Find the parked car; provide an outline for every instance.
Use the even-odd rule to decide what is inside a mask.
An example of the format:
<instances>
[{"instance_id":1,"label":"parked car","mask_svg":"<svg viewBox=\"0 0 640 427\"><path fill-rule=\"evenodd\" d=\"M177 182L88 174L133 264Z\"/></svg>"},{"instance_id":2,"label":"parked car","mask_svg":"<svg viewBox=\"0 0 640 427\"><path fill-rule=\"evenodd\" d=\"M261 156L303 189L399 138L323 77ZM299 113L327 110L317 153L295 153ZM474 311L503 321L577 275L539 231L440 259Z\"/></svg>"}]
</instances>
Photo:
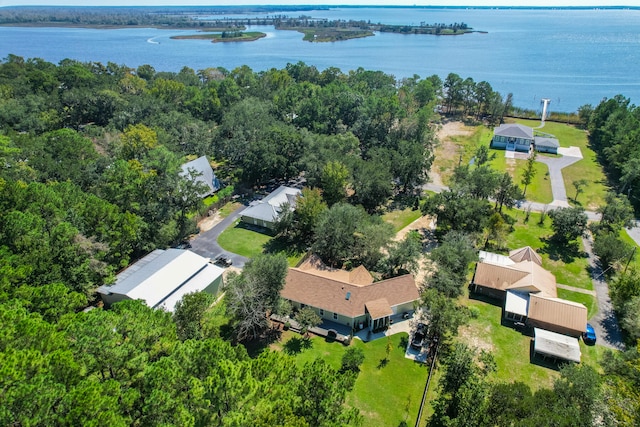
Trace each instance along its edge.
<instances>
[{"instance_id":1,"label":"parked car","mask_svg":"<svg viewBox=\"0 0 640 427\"><path fill-rule=\"evenodd\" d=\"M414 333L410 344L413 349L420 350L425 343L426 329L426 325L422 323L419 323L416 328L416 330Z\"/></svg>"},{"instance_id":2,"label":"parked car","mask_svg":"<svg viewBox=\"0 0 640 427\"><path fill-rule=\"evenodd\" d=\"M590 345L594 345L596 342L597 337L594 328L588 322L586 326L586 331L584 332L582 336L583 340L584 343Z\"/></svg>"},{"instance_id":3,"label":"parked car","mask_svg":"<svg viewBox=\"0 0 640 427\"><path fill-rule=\"evenodd\" d=\"M181 242L174 247L177 249L188 249L192 248L192 246L190 242L188 241L183 241Z\"/></svg>"},{"instance_id":4,"label":"parked car","mask_svg":"<svg viewBox=\"0 0 640 427\"><path fill-rule=\"evenodd\" d=\"M232 265L232 261L227 258L223 256L219 256L215 258L214 263L216 265L223 267L228 267Z\"/></svg>"}]
</instances>

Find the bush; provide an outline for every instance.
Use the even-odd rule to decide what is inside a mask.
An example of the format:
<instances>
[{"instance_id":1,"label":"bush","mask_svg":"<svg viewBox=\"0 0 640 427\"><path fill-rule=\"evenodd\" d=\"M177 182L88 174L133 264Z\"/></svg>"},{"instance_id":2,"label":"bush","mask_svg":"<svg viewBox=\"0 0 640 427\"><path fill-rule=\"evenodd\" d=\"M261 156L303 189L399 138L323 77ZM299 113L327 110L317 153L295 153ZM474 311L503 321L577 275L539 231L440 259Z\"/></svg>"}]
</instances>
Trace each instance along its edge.
<instances>
[{"instance_id":1,"label":"bush","mask_svg":"<svg viewBox=\"0 0 640 427\"><path fill-rule=\"evenodd\" d=\"M360 368L359 368L364 361L365 357L363 350L359 348L355 347L351 347L347 349L342 358L341 371L348 371L359 372Z\"/></svg>"},{"instance_id":2,"label":"bush","mask_svg":"<svg viewBox=\"0 0 640 427\"><path fill-rule=\"evenodd\" d=\"M470 307L469 308L469 314L470 318L475 319L479 317L480 313L480 311L478 307L472 306Z\"/></svg>"},{"instance_id":3,"label":"bush","mask_svg":"<svg viewBox=\"0 0 640 427\"><path fill-rule=\"evenodd\" d=\"M599 259L603 270L611 275L614 272L609 268L616 265L624 265L625 262L629 262L634 254L632 246L624 242L614 233L604 231L595 235L595 240L593 246L593 250Z\"/></svg>"}]
</instances>

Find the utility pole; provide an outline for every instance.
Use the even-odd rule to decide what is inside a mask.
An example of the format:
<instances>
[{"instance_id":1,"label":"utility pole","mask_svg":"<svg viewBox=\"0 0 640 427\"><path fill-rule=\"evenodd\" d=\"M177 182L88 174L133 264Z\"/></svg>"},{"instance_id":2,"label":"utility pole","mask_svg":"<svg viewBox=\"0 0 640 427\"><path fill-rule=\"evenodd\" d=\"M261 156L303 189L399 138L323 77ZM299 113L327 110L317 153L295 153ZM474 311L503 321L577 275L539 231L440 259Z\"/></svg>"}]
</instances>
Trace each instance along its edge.
<instances>
[{"instance_id":1,"label":"utility pole","mask_svg":"<svg viewBox=\"0 0 640 427\"><path fill-rule=\"evenodd\" d=\"M625 266L624 273L626 273L628 266L632 259L636 251L637 247L635 246L634 246L632 251L627 262Z\"/></svg>"}]
</instances>

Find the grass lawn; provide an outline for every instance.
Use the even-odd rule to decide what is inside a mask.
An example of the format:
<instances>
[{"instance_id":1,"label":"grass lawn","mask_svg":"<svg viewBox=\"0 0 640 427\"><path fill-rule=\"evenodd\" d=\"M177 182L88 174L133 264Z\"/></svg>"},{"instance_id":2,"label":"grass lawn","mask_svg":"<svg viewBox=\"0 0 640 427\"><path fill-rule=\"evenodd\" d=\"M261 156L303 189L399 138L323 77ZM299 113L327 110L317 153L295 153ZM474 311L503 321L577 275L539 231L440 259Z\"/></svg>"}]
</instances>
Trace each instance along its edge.
<instances>
[{"instance_id":1,"label":"grass lawn","mask_svg":"<svg viewBox=\"0 0 640 427\"><path fill-rule=\"evenodd\" d=\"M535 162L534 167L536 172L531 183L527 187L525 197L528 200L541 203L549 203L553 201L551 185L548 174L548 168L546 164ZM496 157L491 162L492 168L501 172L509 172L514 182L524 191L524 187L521 183L523 173L526 168L527 161L520 159L506 159L504 150L493 150L492 148L491 153L495 153Z\"/></svg>"},{"instance_id":2,"label":"grass lawn","mask_svg":"<svg viewBox=\"0 0 640 427\"><path fill-rule=\"evenodd\" d=\"M407 208L403 210L396 210L386 213L382 216L383 220L392 224L396 233L401 230L419 218L422 214L420 210L412 210L412 208Z\"/></svg>"},{"instance_id":3,"label":"grass lawn","mask_svg":"<svg viewBox=\"0 0 640 427\"><path fill-rule=\"evenodd\" d=\"M626 230L622 229L620 233L620 239L632 247L639 247L636 243L629 235ZM638 255L638 251L636 249L636 253L632 260L629 264L629 268L634 268L640 272L640 255Z\"/></svg>"},{"instance_id":4,"label":"grass lawn","mask_svg":"<svg viewBox=\"0 0 640 427\"><path fill-rule=\"evenodd\" d=\"M471 319L468 325L461 328L458 339L471 346L492 351L498 367L492 378L501 382L510 382L521 381L528 385L533 390L552 387L554 380L560 375L554 366L546 366L536 363L531 363L530 357L532 337L526 336L510 327L501 325L502 308L487 302L471 299L466 299L464 304L478 308L479 314L476 319ZM580 339L580 344L582 355L582 363L587 364L602 372L600 361L607 348L600 346L586 346ZM559 288L559 293L565 292ZM568 298L561 294L560 297Z\"/></svg>"},{"instance_id":5,"label":"grass lawn","mask_svg":"<svg viewBox=\"0 0 640 427\"><path fill-rule=\"evenodd\" d=\"M557 248L543 240L552 235L551 222L550 218L546 218L543 225L539 225L540 213L531 212L528 223L524 224L525 211L515 210L508 213L515 218L514 231L507 236L506 245L510 251L525 246L530 246L540 254L543 260L543 267L555 275L557 283L589 290L594 289L587 269L588 264L581 238L575 254L571 254L566 248Z\"/></svg>"},{"instance_id":6,"label":"grass lawn","mask_svg":"<svg viewBox=\"0 0 640 427\"><path fill-rule=\"evenodd\" d=\"M476 307L479 312L477 318L470 319L469 324L460 329L459 339L469 345L480 349L484 349L492 352L496 361L497 369L493 376L495 380L506 382L522 381L534 390L543 387L548 388L552 386L554 380L558 375L557 371L530 362L530 355L532 338L521 333L509 327L501 325L502 311L501 306L478 300L468 299L464 303L471 307Z\"/></svg>"},{"instance_id":7,"label":"grass lawn","mask_svg":"<svg viewBox=\"0 0 640 427\"><path fill-rule=\"evenodd\" d=\"M545 127L540 130L554 135L558 138L561 147L567 147L572 146L579 147L582 153L583 159L563 169L562 172L566 190L570 203L573 203L573 198L575 195L575 189L572 182L585 178L588 182L583 191L578 198L577 204L588 210L594 210L599 206L604 205L604 198L608 189L608 183L600 165L597 161L596 153L589 146L586 132L570 125L559 123L546 122ZM539 126L540 122L535 120L517 120L517 122L528 126L535 127Z\"/></svg>"},{"instance_id":8,"label":"grass lawn","mask_svg":"<svg viewBox=\"0 0 640 427\"><path fill-rule=\"evenodd\" d=\"M365 343L357 339L353 340L351 345L361 348L365 354L365 359L353 390L347 397L347 404L359 409L364 419L363 426L396 426L405 420L410 425L414 425L428 373L428 368L404 357L408 334L396 334L391 337L393 348L388 363L381 367L381 360L385 359L386 339L380 339ZM327 342L324 338L312 337L309 344L303 344L300 335L288 331L283 333L281 341L270 347L275 350L284 351L294 356L297 363L301 365L320 357L336 368L340 368L341 358L348 347L336 342Z\"/></svg>"},{"instance_id":9,"label":"grass lawn","mask_svg":"<svg viewBox=\"0 0 640 427\"><path fill-rule=\"evenodd\" d=\"M600 345L596 345L590 346L586 345L581 339L580 342L580 347L582 355L582 363L588 365L592 367L597 371L602 374L603 370L601 364L602 359L604 354L608 351L618 351L616 350L612 350Z\"/></svg>"},{"instance_id":10,"label":"grass lawn","mask_svg":"<svg viewBox=\"0 0 640 427\"><path fill-rule=\"evenodd\" d=\"M238 221L234 227L229 227L221 233L218 238L218 242L223 249L248 258L252 258L265 252L274 253L285 253L290 267L296 266L305 253L295 251L288 247L280 245L271 235L262 233L248 228L241 222Z\"/></svg>"},{"instance_id":11,"label":"grass lawn","mask_svg":"<svg viewBox=\"0 0 640 427\"><path fill-rule=\"evenodd\" d=\"M219 209L218 213L222 218L226 218L228 216L237 209L241 207L242 205L241 203L235 202L228 202L223 206Z\"/></svg>"},{"instance_id":12,"label":"grass lawn","mask_svg":"<svg viewBox=\"0 0 640 427\"><path fill-rule=\"evenodd\" d=\"M217 241L223 249L250 258L252 258L262 253L267 242L272 239L272 236L254 231L245 227L243 223L239 222L233 227L229 227L221 233Z\"/></svg>"}]
</instances>

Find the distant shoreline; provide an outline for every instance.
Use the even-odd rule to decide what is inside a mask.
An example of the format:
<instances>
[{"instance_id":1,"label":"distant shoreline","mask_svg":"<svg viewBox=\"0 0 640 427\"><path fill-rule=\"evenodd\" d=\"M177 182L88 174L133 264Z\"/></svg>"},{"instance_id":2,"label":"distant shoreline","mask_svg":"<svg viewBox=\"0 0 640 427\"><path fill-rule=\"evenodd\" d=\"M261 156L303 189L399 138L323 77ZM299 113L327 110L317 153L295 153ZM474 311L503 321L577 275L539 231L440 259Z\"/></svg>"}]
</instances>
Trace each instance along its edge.
<instances>
[{"instance_id":1,"label":"distant shoreline","mask_svg":"<svg viewBox=\"0 0 640 427\"><path fill-rule=\"evenodd\" d=\"M457 10L572 10L640 10L640 6L521 6L480 6L476 5L460 6L428 5L296 5L286 6L282 5L272 6L195 6L185 6L177 5L175 6L0 6L0 10L7 10L62 9L84 9L88 10L109 9L116 9L123 10L127 9L152 10L156 13L167 12L175 12L179 10L187 10L191 12L202 11L212 12L216 14L224 14L230 11L242 13L291 12L338 9L427 9L436 10L440 9Z\"/></svg>"}]
</instances>

